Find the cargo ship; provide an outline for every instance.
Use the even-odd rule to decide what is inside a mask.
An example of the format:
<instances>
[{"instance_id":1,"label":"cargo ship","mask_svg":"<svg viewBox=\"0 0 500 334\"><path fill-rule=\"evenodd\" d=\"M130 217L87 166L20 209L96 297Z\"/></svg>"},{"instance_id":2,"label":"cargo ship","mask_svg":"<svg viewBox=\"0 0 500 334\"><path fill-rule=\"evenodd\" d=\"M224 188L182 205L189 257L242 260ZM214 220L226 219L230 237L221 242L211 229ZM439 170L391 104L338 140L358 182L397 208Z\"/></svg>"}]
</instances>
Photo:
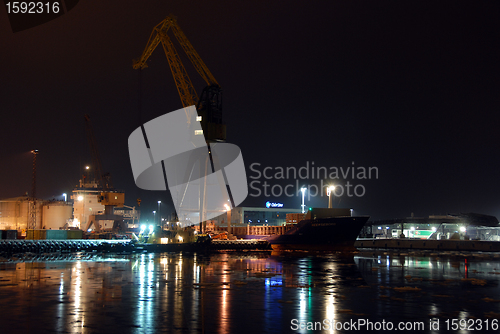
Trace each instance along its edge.
<instances>
[{"instance_id":1,"label":"cargo ship","mask_svg":"<svg viewBox=\"0 0 500 334\"><path fill-rule=\"evenodd\" d=\"M277 229L277 233L268 235L237 235L237 237L248 239L255 238L268 241L274 250L302 250L325 251L352 251L356 250L354 244L359 233L368 220L370 216L351 216L351 209L344 209L336 208L332 209L324 208L310 208L306 214L286 214L287 218L286 229Z\"/></svg>"}]
</instances>

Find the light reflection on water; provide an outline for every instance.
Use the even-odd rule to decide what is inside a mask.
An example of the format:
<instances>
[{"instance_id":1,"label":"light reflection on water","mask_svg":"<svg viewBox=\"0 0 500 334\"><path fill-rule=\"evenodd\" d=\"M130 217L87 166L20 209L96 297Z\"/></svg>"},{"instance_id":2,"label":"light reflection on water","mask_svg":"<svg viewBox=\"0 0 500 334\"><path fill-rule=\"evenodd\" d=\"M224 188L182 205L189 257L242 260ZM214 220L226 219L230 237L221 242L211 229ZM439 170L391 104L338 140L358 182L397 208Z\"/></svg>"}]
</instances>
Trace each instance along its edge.
<instances>
[{"instance_id":1,"label":"light reflection on water","mask_svg":"<svg viewBox=\"0 0 500 334\"><path fill-rule=\"evenodd\" d=\"M360 319L375 321L424 321L427 325L430 319L441 320L473 317L483 319L500 317L500 259L491 255L427 255L387 253L361 253L354 257L343 257L333 254L270 254L255 253L206 255L185 253L151 254L121 256L75 258L40 262L0 262L0 317L3 333L52 332L87 333L152 333L167 332L190 333L275 333L286 332L311 333L306 329L294 328L292 320L304 327L324 320L342 322ZM342 332L322 325L317 332L334 333Z\"/></svg>"}]
</instances>

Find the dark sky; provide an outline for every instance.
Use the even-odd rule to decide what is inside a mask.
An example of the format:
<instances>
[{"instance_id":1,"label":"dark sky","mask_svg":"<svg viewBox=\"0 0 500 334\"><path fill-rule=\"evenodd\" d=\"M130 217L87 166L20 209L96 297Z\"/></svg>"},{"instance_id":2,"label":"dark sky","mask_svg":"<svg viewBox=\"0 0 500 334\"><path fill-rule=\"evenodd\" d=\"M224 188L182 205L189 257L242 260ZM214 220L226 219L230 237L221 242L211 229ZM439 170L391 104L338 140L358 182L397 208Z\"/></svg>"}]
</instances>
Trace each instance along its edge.
<instances>
[{"instance_id":1,"label":"dark sky","mask_svg":"<svg viewBox=\"0 0 500 334\"><path fill-rule=\"evenodd\" d=\"M248 168L254 162L262 167L302 167L308 163L326 167L378 167L378 178L370 180L339 179L330 182L345 186L346 182L364 187L364 196L335 196L334 206L354 208L356 213L370 215L375 219L450 213L475 212L500 216L500 161L498 157L500 113L499 51L500 5L499 1L412 1L207 1L177 0L118 1L84 0L63 16L40 26L17 33L12 33L4 7L0 8L0 107L1 113L0 198L19 196L31 189L31 149L39 148L37 197L47 199L71 192L81 175L83 166L91 162L83 115L91 116L104 168L112 174L114 186L126 191L126 205L136 205L135 199L141 197L144 217L157 208L157 200L163 201L162 212L173 211L169 192L147 192L134 186L127 145L128 136L139 124L139 72L132 69L132 60L140 56L154 27L170 13L175 14L181 27L224 90L223 109L228 141L241 147L248 177L257 175ZM160 47L150 58L149 67L142 72L142 122L182 107L165 55ZM249 197L242 205L262 207L267 200L283 202L286 207L300 208L300 197ZM205 85L187 60L185 64L198 92ZM328 198L317 196L306 202L307 206L327 206ZM294 179L266 181L271 185L296 184ZM300 185L320 184L321 180L299 180Z\"/></svg>"}]
</instances>

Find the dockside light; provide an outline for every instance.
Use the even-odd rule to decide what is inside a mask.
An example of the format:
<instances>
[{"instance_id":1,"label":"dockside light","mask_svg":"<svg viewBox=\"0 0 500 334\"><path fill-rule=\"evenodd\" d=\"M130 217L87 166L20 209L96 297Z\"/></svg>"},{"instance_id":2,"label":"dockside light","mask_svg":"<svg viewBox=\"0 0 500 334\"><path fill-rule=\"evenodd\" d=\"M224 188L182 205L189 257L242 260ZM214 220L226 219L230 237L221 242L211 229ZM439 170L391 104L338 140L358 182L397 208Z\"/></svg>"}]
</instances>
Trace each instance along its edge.
<instances>
[{"instance_id":1,"label":"dockside light","mask_svg":"<svg viewBox=\"0 0 500 334\"><path fill-rule=\"evenodd\" d=\"M300 189L302 193L302 204L301 206L303 215L305 212L305 202L304 204L305 198L305 193L306 189L307 188L303 187Z\"/></svg>"}]
</instances>

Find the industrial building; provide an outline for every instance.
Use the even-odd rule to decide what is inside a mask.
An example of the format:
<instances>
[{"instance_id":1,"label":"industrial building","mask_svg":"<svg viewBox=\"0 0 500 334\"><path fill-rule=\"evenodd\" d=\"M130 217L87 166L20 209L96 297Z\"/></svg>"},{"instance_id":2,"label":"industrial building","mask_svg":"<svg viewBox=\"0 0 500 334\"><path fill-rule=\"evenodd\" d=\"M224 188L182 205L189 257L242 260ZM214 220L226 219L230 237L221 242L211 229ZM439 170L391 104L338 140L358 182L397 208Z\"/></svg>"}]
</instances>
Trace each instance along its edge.
<instances>
[{"instance_id":1,"label":"industrial building","mask_svg":"<svg viewBox=\"0 0 500 334\"><path fill-rule=\"evenodd\" d=\"M92 216L104 215L106 207L102 203L101 197L103 193L102 189L99 187L99 183L95 181L87 182L84 180L79 180L79 186L74 189L71 198L74 202L73 207L74 211L73 214L74 218L73 223L74 227L85 229ZM112 214L122 218L129 228L133 228L137 227L140 216L140 211L128 206L123 205L117 208L113 207ZM114 223L113 219L103 220L98 221L101 229L112 229Z\"/></svg>"},{"instance_id":2,"label":"industrial building","mask_svg":"<svg viewBox=\"0 0 500 334\"><path fill-rule=\"evenodd\" d=\"M75 188L71 197L74 203L73 206L74 211L73 213L75 226L80 228L84 228L89 219L90 216L93 215L103 214L106 207L99 202L98 198L102 190L99 189L97 182L93 181L88 183L84 183L84 181L80 180L79 187Z\"/></svg>"},{"instance_id":3,"label":"industrial building","mask_svg":"<svg viewBox=\"0 0 500 334\"><path fill-rule=\"evenodd\" d=\"M500 225L498 219L492 216L474 213L457 213L459 214L437 215L432 215L428 217L416 217L412 215L406 218L373 221L367 223L361 232L360 237L391 238L397 238L404 234L405 238L436 239L440 240L457 238L464 239L495 241L500 241Z\"/></svg>"},{"instance_id":4,"label":"industrial building","mask_svg":"<svg viewBox=\"0 0 500 334\"><path fill-rule=\"evenodd\" d=\"M74 203L64 201L36 199L36 223L33 229L39 229L54 230L72 228L84 228L89 219L90 215L102 214L105 207L98 201L99 191L97 190L79 188L73 191L73 195ZM32 205L32 198L27 196L22 196L0 200L0 230L16 230L22 232L26 231L31 220L32 216L30 209ZM114 214L121 216L130 228L137 226L140 215L139 211L132 207L124 207L114 209ZM108 223L104 220L102 228L111 228L113 221Z\"/></svg>"},{"instance_id":5,"label":"industrial building","mask_svg":"<svg viewBox=\"0 0 500 334\"><path fill-rule=\"evenodd\" d=\"M0 230L16 230L21 231L26 230L31 219L30 205L32 205L32 198L25 196L18 197L0 200ZM73 210L71 204L63 201L45 201L37 198L35 216L36 220L35 229L58 229L71 221Z\"/></svg>"},{"instance_id":6,"label":"industrial building","mask_svg":"<svg viewBox=\"0 0 500 334\"><path fill-rule=\"evenodd\" d=\"M300 209L273 208L247 207L236 207L231 210L231 225L247 224L254 225L260 225L279 226L285 224L286 220L286 213L302 213ZM218 224L218 225L227 224L227 212L211 220Z\"/></svg>"}]
</instances>

